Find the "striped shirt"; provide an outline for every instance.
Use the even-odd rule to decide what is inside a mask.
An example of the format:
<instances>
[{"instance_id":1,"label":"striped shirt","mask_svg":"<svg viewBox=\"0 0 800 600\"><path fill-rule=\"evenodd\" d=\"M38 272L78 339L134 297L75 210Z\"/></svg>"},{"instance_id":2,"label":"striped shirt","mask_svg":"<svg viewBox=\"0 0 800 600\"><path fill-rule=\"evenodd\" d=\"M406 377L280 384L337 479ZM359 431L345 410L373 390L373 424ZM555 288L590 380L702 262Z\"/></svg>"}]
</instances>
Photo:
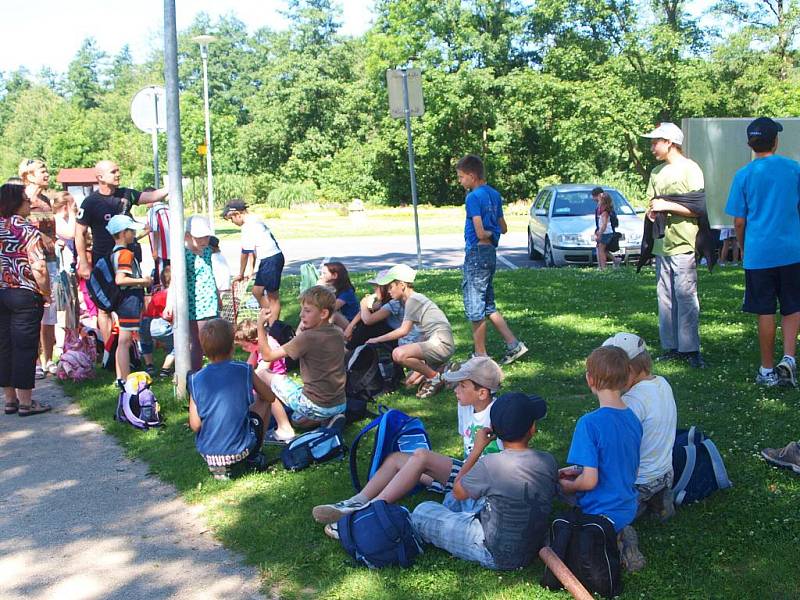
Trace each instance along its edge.
<instances>
[{"instance_id":1,"label":"striped shirt","mask_svg":"<svg viewBox=\"0 0 800 600\"><path fill-rule=\"evenodd\" d=\"M168 206L164 203L159 202L152 205L147 214L147 221L150 231L148 235L152 252L154 257L162 260L169 259L170 247L170 223Z\"/></svg>"}]
</instances>

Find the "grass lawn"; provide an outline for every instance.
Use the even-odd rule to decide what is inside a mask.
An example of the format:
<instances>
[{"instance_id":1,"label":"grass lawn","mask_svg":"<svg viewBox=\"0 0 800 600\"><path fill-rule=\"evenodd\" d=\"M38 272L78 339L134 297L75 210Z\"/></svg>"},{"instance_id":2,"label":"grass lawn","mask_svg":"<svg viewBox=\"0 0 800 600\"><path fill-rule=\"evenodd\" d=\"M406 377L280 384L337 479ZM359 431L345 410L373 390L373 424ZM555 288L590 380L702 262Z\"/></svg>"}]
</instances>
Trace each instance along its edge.
<instances>
[{"instance_id":1,"label":"grass lawn","mask_svg":"<svg viewBox=\"0 0 800 600\"><path fill-rule=\"evenodd\" d=\"M625 598L668 599L792 599L800 597L800 510L800 479L788 471L771 468L758 456L759 448L781 446L800 437L800 391L758 388L751 382L759 362L754 319L739 312L744 285L741 269L717 269L713 276L704 271L700 275L701 335L709 369L696 372L683 365L658 365L656 372L667 377L673 386L679 409L679 426L698 425L714 439L724 458L734 487L697 504L678 509L676 517L665 525L646 519L636 525L648 564L642 572L625 576ZM409 570L391 569L374 572L352 566L337 542L329 540L310 516L312 506L352 495L347 462L334 462L293 474L277 469L229 482L214 482L193 446L193 436L185 425L185 413L166 383L154 386L169 423L162 431L142 433L112 421L116 395L109 376L79 386L66 384L67 391L78 399L85 414L117 437L130 456L146 461L154 474L175 485L188 502L201 504L217 538L261 568L265 590L281 598L568 598L568 593L552 594L537 585L543 568L538 562L521 571L498 574L459 560L431 547ZM504 389L537 392L547 399L551 408L532 444L552 453L563 465L577 417L597 406L584 383L584 359L591 350L618 330L638 332L654 347L658 343L653 270L636 275L631 268L603 273L587 269L522 270L499 272L495 281L499 304L513 328L531 349L527 356L507 369ZM437 451L456 456L461 450L456 426L456 400L450 391L423 402L402 391L383 397L382 402L423 418ZM435 299L454 322L458 357L465 358L470 351L470 335L464 319L458 271L420 273L417 288ZM297 303L289 298L297 280L287 278L284 289L285 317L296 322ZM429 497L424 492L406 501L408 508ZM501 354L499 339L492 338L491 352ZM352 425L345 434L350 442L360 425ZM363 276L355 283L363 290Z\"/></svg>"},{"instance_id":2,"label":"grass lawn","mask_svg":"<svg viewBox=\"0 0 800 600\"><path fill-rule=\"evenodd\" d=\"M398 208L368 207L364 216L349 216L333 209L321 209L305 210L301 207L290 210L267 209L256 205L253 210L264 217L279 240L296 238L321 237L387 236L413 234L414 230L413 210L411 206ZM464 221L464 207L447 207L419 206L420 232L424 235L454 233L463 233ZM528 222L526 207L514 204L513 209L506 209L506 218L511 231L524 231ZM238 238L240 229L222 220L217 220L217 234L221 239Z\"/></svg>"}]
</instances>

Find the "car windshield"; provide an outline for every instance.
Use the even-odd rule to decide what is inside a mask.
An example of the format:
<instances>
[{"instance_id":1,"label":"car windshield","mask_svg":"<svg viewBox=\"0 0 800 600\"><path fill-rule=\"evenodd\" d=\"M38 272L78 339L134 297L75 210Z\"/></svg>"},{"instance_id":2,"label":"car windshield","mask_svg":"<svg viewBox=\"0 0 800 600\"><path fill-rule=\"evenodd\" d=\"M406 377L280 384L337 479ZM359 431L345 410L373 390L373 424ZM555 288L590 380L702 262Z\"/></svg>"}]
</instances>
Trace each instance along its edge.
<instances>
[{"instance_id":1,"label":"car windshield","mask_svg":"<svg viewBox=\"0 0 800 600\"><path fill-rule=\"evenodd\" d=\"M552 217L567 217L589 215L593 215L597 206L591 196L590 190L580 191L559 192L556 197L552 212ZM607 191L611 196L614 202L615 212L619 215L632 215L636 213L633 209L619 192L612 190Z\"/></svg>"}]
</instances>

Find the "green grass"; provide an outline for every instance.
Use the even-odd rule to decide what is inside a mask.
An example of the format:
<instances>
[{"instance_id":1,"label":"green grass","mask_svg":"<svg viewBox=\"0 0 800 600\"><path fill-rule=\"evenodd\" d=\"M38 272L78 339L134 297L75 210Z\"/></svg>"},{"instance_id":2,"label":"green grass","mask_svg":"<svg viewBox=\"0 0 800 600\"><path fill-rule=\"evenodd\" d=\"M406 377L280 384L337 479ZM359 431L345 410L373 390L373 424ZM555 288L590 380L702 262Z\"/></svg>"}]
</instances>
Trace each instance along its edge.
<instances>
[{"instance_id":1,"label":"green grass","mask_svg":"<svg viewBox=\"0 0 800 600\"><path fill-rule=\"evenodd\" d=\"M648 566L640 573L625 576L625 598L670 599L787 599L800 597L800 510L800 480L789 472L769 467L757 454L763 446L781 446L800 436L800 391L780 389L763 390L751 383L759 360L754 319L739 312L744 278L740 269L719 269L712 275L700 274L701 335L709 369L695 372L682 365L657 365L657 372L669 378L675 392L681 426L699 425L716 441L735 487L680 510L665 526L646 519L636 525ZM79 400L85 414L118 438L128 454L148 462L153 473L176 486L187 501L200 504L218 539L261 568L264 588L279 597L376 598L568 598L567 593L553 594L538 586L542 568L538 562L521 571L498 574L450 557L435 549L427 550L412 569L374 572L352 566L336 542L327 539L309 514L313 505L347 497L352 494L346 462L334 462L296 473L276 470L224 483L214 482L194 448L183 410L165 383L154 388L169 422L163 431L142 433L112 422L115 394L108 376L88 384L65 386ZM507 368L504 388L536 392L548 399L550 411L533 443L564 462L576 419L596 405L583 382L584 361L589 352L617 330L635 331L657 347L656 301L652 269L637 276L630 268L602 273L586 269L503 271L495 277L499 304L511 326L531 349L527 357ZM396 392L381 401L423 418L436 450L456 456L459 451L454 394L447 392L423 402L404 392ZM459 358L468 356L471 338L463 314L458 271L421 272L417 288L435 299L454 322ZM296 321L297 303L289 298L296 281L288 278L284 289L285 317ZM410 507L429 497L423 492L405 503ZM494 337L490 351L499 356L503 348ZM346 431L348 442L359 431L358 424Z\"/></svg>"}]
</instances>

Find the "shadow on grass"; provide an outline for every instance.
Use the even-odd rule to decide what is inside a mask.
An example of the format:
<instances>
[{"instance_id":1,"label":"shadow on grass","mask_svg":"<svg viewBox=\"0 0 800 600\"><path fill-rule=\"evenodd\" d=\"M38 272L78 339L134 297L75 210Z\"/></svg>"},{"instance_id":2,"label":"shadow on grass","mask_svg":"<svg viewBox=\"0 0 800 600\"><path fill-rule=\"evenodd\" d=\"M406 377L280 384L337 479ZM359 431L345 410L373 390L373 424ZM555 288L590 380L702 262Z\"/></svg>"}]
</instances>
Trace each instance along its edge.
<instances>
[{"instance_id":1,"label":"shadow on grass","mask_svg":"<svg viewBox=\"0 0 800 600\"><path fill-rule=\"evenodd\" d=\"M701 337L709 368L698 372L682 364L657 364L656 372L667 377L673 386L679 411L679 426L697 425L714 437L724 458L735 487L697 504L680 508L676 517L664 526L647 519L636 525L648 564L644 571L625 577L626 598L795 598L800 596L800 561L793 560L800 538L800 515L797 510L800 481L763 463L757 452L764 446L781 446L800 435L797 390L761 390L751 382L759 360L753 320L740 312L742 275L741 270L700 271ZM140 434L111 422L114 389L96 382L71 391L79 397L85 412L118 436L129 453L148 461L154 473L176 485L189 501L201 503L217 536L261 567L266 587L282 597L378 598L443 598L458 595L500 598L564 598L537 587L541 569L538 563L515 573L494 574L430 548L411 570L370 571L352 567L336 543L327 539L309 516L312 506L352 495L347 464L339 461L295 473L276 470L226 483L213 482L194 448L192 435L184 425L185 413L165 383L155 388L169 421L165 432ZM506 270L495 277L498 306L519 338L531 349L526 357L507 368L504 388L539 393L549 401L551 409L532 444L552 453L563 465L577 418L596 406L583 379L585 357L607 337L623 329L641 334L656 354L658 338L653 270L636 275L631 268L602 273L588 269ZM461 451L457 432L455 398L449 391L424 402L403 391L383 397L382 402L423 418L436 450L457 456ZM452 322L457 343L456 357L466 358L471 350L469 325L464 320L458 271L423 272L418 275L417 289L436 300ZM297 285L290 279L284 287L284 318L296 322L297 302L286 293ZM489 353L502 355L502 341L491 333ZM359 292L365 292L366 274L354 277ZM422 493L405 502L410 507L428 497ZM360 425L350 425L345 436L350 441ZM370 446L368 440L361 453L364 460Z\"/></svg>"}]
</instances>

